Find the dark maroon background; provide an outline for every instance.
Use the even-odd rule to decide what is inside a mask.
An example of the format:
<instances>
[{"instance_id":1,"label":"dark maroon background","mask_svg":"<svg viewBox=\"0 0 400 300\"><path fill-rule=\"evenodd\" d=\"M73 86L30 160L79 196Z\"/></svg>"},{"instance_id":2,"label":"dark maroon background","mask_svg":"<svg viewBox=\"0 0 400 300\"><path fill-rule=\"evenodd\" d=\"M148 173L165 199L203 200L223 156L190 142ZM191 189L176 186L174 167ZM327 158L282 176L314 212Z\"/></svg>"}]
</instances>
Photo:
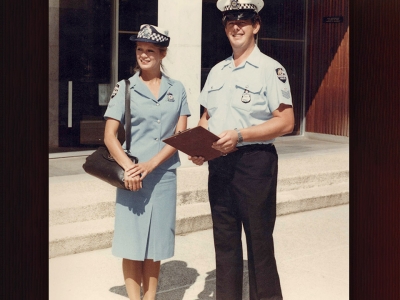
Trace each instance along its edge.
<instances>
[{"instance_id":1,"label":"dark maroon background","mask_svg":"<svg viewBox=\"0 0 400 300\"><path fill-rule=\"evenodd\" d=\"M350 4L350 203L350 299L386 299L400 299L400 253L399 229L400 225L400 168L399 147L400 139L399 118L400 114L399 41L399 28L400 2L396 0L379 1L353 0ZM2 291L0 299L48 299L48 93L48 0L2 0L1 31L2 60L1 101L2 176L1 180L2 190L2 235Z\"/></svg>"}]
</instances>

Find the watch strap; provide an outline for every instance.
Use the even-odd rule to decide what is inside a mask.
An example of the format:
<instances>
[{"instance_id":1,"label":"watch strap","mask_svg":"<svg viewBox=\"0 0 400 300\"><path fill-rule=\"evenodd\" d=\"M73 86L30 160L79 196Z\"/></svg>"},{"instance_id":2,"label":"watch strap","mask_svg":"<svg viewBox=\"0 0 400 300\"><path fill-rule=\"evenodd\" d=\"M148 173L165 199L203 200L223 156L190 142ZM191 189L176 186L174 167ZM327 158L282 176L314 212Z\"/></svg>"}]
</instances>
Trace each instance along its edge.
<instances>
[{"instance_id":1,"label":"watch strap","mask_svg":"<svg viewBox=\"0 0 400 300\"><path fill-rule=\"evenodd\" d=\"M237 142L238 144L243 142L243 138L241 133L239 129L235 128L234 130L236 131L238 135L238 139Z\"/></svg>"}]
</instances>

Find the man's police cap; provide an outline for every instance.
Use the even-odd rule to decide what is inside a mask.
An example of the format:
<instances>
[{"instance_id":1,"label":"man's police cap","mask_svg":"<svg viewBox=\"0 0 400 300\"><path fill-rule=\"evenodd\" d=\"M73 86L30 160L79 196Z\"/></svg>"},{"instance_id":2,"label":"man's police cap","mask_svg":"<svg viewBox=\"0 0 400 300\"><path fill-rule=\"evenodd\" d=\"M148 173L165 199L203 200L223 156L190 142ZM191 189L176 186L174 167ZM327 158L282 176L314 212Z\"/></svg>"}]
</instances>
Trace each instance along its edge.
<instances>
[{"instance_id":1,"label":"man's police cap","mask_svg":"<svg viewBox=\"0 0 400 300\"><path fill-rule=\"evenodd\" d=\"M216 5L219 10L224 13L233 12L243 10L248 11L252 11L257 13L263 8L264 4L263 0L218 0Z\"/></svg>"}]
</instances>

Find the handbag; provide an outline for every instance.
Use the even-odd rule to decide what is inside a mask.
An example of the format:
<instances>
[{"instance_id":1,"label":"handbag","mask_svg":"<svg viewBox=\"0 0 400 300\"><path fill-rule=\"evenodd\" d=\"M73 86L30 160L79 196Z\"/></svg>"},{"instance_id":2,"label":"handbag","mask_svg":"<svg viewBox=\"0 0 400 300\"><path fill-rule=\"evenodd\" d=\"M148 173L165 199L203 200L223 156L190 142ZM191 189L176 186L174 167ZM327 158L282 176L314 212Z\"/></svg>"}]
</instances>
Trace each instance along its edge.
<instances>
[{"instance_id":1,"label":"handbag","mask_svg":"<svg viewBox=\"0 0 400 300\"><path fill-rule=\"evenodd\" d=\"M114 159L110 154L108 150L105 146L101 146L91 154L87 157L85 162L82 166L85 172L102 180L118 188L126 189L124 182L124 170ZM125 134L126 148L127 148L125 152L130 159L135 163L138 163L138 158L134 156L130 153L131 129L130 100L130 84L129 80L125 80L126 84L125 99Z\"/></svg>"}]
</instances>

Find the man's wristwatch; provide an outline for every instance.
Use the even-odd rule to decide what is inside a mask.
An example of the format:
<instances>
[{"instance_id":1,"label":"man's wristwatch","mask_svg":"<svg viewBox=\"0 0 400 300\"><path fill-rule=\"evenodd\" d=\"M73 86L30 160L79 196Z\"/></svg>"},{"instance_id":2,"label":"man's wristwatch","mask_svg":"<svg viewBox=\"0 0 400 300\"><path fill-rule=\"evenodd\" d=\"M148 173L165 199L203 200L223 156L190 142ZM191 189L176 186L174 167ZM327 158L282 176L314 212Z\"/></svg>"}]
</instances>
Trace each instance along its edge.
<instances>
[{"instance_id":1,"label":"man's wristwatch","mask_svg":"<svg viewBox=\"0 0 400 300\"><path fill-rule=\"evenodd\" d=\"M243 142L243 138L239 129L236 128L233 130L237 131L238 137L237 144L238 142L238 144Z\"/></svg>"}]
</instances>

